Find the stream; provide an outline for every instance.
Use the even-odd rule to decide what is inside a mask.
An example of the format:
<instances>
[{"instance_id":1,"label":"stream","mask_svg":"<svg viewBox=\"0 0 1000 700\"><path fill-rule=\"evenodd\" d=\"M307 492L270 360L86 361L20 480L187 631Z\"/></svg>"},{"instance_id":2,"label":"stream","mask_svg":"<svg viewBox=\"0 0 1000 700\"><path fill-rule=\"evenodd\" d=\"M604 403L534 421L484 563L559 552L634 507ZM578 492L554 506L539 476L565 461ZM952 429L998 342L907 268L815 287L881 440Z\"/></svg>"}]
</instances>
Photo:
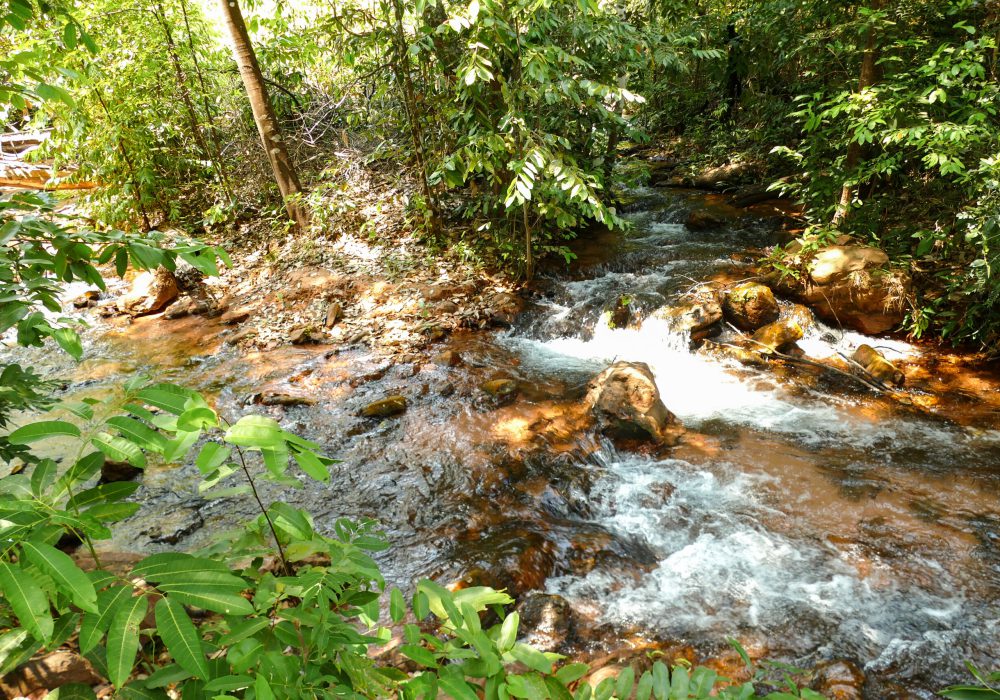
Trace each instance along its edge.
<instances>
[{"instance_id":1,"label":"stream","mask_svg":"<svg viewBox=\"0 0 1000 700\"><path fill-rule=\"evenodd\" d=\"M809 666L826 659L850 659L866 672L866 698L931 698L938 687L966 679L965 659L992 670L1000 657L1000 443L997 376L966 369L929 377L910 392L941 395L932 411L905 405L801 369L744 367L693 352L688 337L649 315L701 280L747 278L751 251L770 244L773 233L765 222L736 218L720 231L691 232L682 223L692 206L714 206L703 194L648 189L639 191L627 214L635 227L626 234L601 234L580 242L572 272L552 273L533 287L528 307L509 330L452 335L441 347L461 354L463 366L393 364L357 349L331 354L329 347L289 347L242 357L223 342L228 331L211 320L142 318L126 329L96 328L86 334L87 360L76 366L57 353L9 349L4 355L69 379L63 397L104 396L135 370L205 391L227 417L239 416L262 388L311 397L314 406L255 406L338 457L331 483L287 493L271 485L265 493L308 508L321 526L343 516L376 518L394 546L380 557L389 584L407 586L420 577L505 586L520 596L534 589L564 596L589 631L575 640L580 649L606 647L617 639L636 636L692 645L704 656L720 653L731 636L773 658ZM649 363L667 407L682 421L689 433L667 456L622 452L592 435L558 431L559 415L580 404L589 380L616 359ZM241 498L204 501L197 496L198 471L191 465L148 468L136 497L145 507L117 529L106 549L144 552L173 547L195 549L254 512ZM799 344L808 357L823 358L871 341L891 359L919 359L935 349L895 340L872 340L816 322ZM400 392L411 404L404 415L380 421L358 418L356 410L376 399ZM496 405L478 387L497 376L517 379L520 392L512 404ZM623 294L643 321L638 327L610 328L604 315ZM540 441L539 425L556 426Z\"/></svg>"}]
</instances>

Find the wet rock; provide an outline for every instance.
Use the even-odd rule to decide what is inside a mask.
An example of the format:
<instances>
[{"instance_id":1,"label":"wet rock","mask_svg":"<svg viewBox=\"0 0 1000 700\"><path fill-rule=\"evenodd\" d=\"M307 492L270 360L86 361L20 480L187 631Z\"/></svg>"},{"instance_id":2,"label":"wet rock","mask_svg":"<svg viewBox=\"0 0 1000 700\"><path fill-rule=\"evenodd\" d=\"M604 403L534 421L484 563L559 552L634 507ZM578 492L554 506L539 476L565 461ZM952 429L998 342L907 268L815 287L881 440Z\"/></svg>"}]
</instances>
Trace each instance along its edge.
<instances>
[{"instance_id":1,"label":"wet rock","mask_svg":"<svg viewBox=\"0 0 1000 700\"><path fill-rule=\"evenodd\" d=\"M723 316L722 308L717 298L713 296L674 307L665 307L657 311L654 316L668 321L672 330L694 334L707 329L719 322Z\"/></svg>"},{"instance_id":2,"label":"wet rock","mask_svg":"<svg viewBox=\"0 0 1000 700\"><path fill-rule=\"evenodd\" d=\"M57 650L34 657L14 671L5 675L0 680L0 695L10 698L29 696L41 691L50 690L73 684L77 684L89 687L101 683L102 679L87 660L77 653L64 649Z\"/></svg>"},{"instance_id":3,"label":"wet rock","mask_svg":"<svg viewBox=\"0 0 1000 700\"><path fill-rule=\"evenodd\" d=\"M394 416L403 413L407 407L407 401L405 397L397 395L384 398L373 402L369 404L361 410L362 417L369 417L384 418Z\"/></svg>"},{"instance_id":4,"label":"wet rock","mask_svg":"<svg viewBox=\"0 0 1000 700\"><path fill-rule=\"evenodd\" d=\"M133 315L141 315L159 312L174 301L179 296L179 290L175 277L169 270L161 267L154 271L143 272L134 279L128 292L118 300L117 304L119 311Z\"/></svg>"},{"instance_id":5,"label":"wet rock","mask_svg":"<svg viewBox=\"0 0 1000 700\"><path fill-rule=\"evenodd\" d=\"M802 328L796 321L786 318L766 325L755 332L752 338L754 350L768 354L785 349L802 338L804 334Z\"/></svg>"},{"instance_id":6,"label":"wet rock","mask_svg":"<svg viewBox=\"0 0 1000 700\"><path fill-rule=\"evenodd\" d=\"M718 229L725 225L726 221L723 217L707 209L695 209L690 212L685 221L685 226L692 231L704 231Z\"/></svg>"},{"instance_id":7,"label":"wet rock","mask_svg":"<svg viewBox=\"0 0 1000 700\"><path fill-rule=\"evenodd\" d=\"M633 316L631 299L626 296L620 296L617 300L613 308L610 313L609 327L614 328L627 328Z\"/></svg>"},{"instance_id":8,"label":"wet rock","mask_svg":"<svg viewBox=\"0 0 1000 700\"><path fill-rule=\"evenodd\" d=\"M905 375L890 362L880 353L869 345L863 344L857 348L853 354L852 359L868 373L883 383L899 387L905 383Z\"/></svg>"},{"instance_id":9,"label":"wet rock","mask_svg":"<svg viewBox=\"0 0 1000 700\"><path fill-rule=\"evenodd\" d=\"M333 327L336 323L342 319L343 315L342 305L338 302L335 301L330 303L328 307L327 314L324 325L328 329Z\"/></svg>"},{"instance_id":10,"label":"wet rock","mask_svg":"<svg viewBox=\"0 0 1000 700\"><path fill-rule=\"evenodd\" d=\"M810 260L803 261L795 248L791 247L786 254L786 264L795 267L805 266L808 273L797 279L775 273L769 276L768 283L779 291L792 295L809 306L824 320L872 335L883 333L899 326L904 321L907 298L911 295L912 283L909 274L902 270L888 268L888 255L879 249L846 243L821 250Z\"/></svg>"},{"instance_id":11,"label":"wet rock","mask_svg":"<svg viewBox=\"0 0 1000 700\"><path fill-rule=\"evenodd\" d=\"M616 362L592 381L585 402L597 421L598 429L604 434L614 439L643 440L661 444L675 444L679 435L679 424L675 416L667 409L662 400L652 372L646 363Z\"/></svg>"},{"instance_id":12,"label":"wet rock","mask_svg":"<svg viewBox=\"0 0 1000 700\"><path fill-rule=\"evenodd\" d=\"M436 355L432 361L439 366L450 367L455 367L462 364L462 359L459 353L453 350L449 350Z\"/></svg>"},{"instance_id":13,"label":"wet rock","mask_svg":"<svg viewBox=\"0 0 1000 700\"><path fill-rule=\"evenodd\" d=\"M260 404L267 406L282 406L286 407L307 406L311 406L316 404L316 400L305 396L279 392L263 392L257 396Z\"/></svg>"},{"instance_id":14,"label":"wet rock","mask_svg":"<svg viewBox=\"0 0 1000 700\"><path fill-rule=\"evenodd\" d=\"M804 330L805 330L815 325L815 316L809 308L801 304L794 304L784 313L787 319L796 323Z\"/></svg>"},{"instance_id":15,"label":"wet rock","mask_svg":"<svg viewBox=\"0 0 1000 700\"><path fill-rule=\"evenodd\" d=\"M747 282L736 285L728 290L722 306L725 317L737 327L745 331L754 331L779 319L780 313L780 308L770 288L762 284L754 282Z\"/></svg>"},{"instance_id":16,"label":"wet rock","mask_svg":"<svg viewBox=\"0 0 1000 700\"><path fill-rule=\"evenodd\" d=\"M729 344L718 343L706 340L698 351L698 353L722 360L733 360L741 364L748 366L762 366L766 364L767 360L761 353L747 348Z\"/></svg>"},{"instance_id":17,"label":"wet rock","mask_svg":"<svg viewBox=\"0 0 1000 700\"><path fill-rule=\"evenodd\" d=\"M250 327L245 327L227 337L226 342L233 345L238 344L243 341L256 336L258 333L257 329Z\"/></svg>"},{"instance_id":18,"label":"wet rock","mask_svg":"<svg viewBox=\"0 0 1000 700\"><path fill-rule=\"evenodd\" d=\"M164 314L164 318L169 319L176 319L194 315L204 314L210 310L211 306L207 301L197 299L189 296L182 298L168 307Z\"/></svg>"},{"instance_id":19,"label":"wet rock","mask_svg":"<svg viewBox=\"0 0 1000 700\"><path fill-rule=\"evenodd\" d=\"M543 651L555 651L563 647L572 631L573 615L570 605L562 596L533 592L523 598L516 610L520 616L522 637L528 643Z\"/></svg>"},{"instance_id":20,"label":"wet rock","mask_svg":"<svg viewBox=\"0 0 1000 700\"><path fill-rule=\"evenodd\" d=\"M197 508L191 507L179 507L175 506L165 507L148 517L153 521L153 525L140 533L148 537L153 543L176 544L181 540L199 529L204 525L203 520Z\"/></svg>"},{"instance_id":21,"label":"wet rock","mask_svg":"<svg viewBox=\"0 0 1000 700\"><path fill-rule=\"evenodd\" d=\"M435 392L437 395L445 398L451 396L455 393L456 389L455 385L450 382L441 382L435 386Z\"/></svg>"},{"instance_id":22,"label":"wet rock","mask_svg":"<svg viewBox=\"0 0 1000 700\"><path fill-rule=\"evenodd\" d=\"M505 293L495 295L490 301L491 313L491 322L497 326L510 326L523 307L523 300L515 294Z\"/></svg>"},{"instance_id":23,"label":"wet rock","mask_svg":"<svg viewBox=\"0 0 1000 700\"><path fill-rule=\"evenodd\" d=\"M832 660L818 665L815 670L812 688L829 700L862 700L865 677L863 673L853 662L845 660Z\"/></svg>"},{"instance_id":24,"label":"wet rock","mask_svg":"<svg viewBox=\"0 0 1000 700\"><path fill-rule=\"evenodd\" d=\"M238 307L232 308L223 313L220 319L221 323L228 325L233 325L241 323L247 320L253 312L253 307L249 305L243 305Z\"/></svg>"},{"instance_id":25,"label":"wet rock","mask_svg":"<svg viewBox=\"0 0 1000 700\"><path fill-rule=\"evenodd\" d=\"M76 309L89 308L96 306L100 298L100 292L95 290L89 290L72 301L72 304Z\"/></svg>"},{"instance_id":26,"label":"wet rock","mask_svg":"<svg viewBox=\"0 0 1000 700\"><path fill-rule=\"evenodd\" d=\"M496 400L512 400L516 395L518 391L518 384L516 380L509 378L499 378L485 382L480 386L481 390Z\"/></svg>"},{"instance_id":27,"label":"wet rock","mask_svg":"<svg viewBox=\"0 0 1000 700\"><path fill-rule=\"evenodd\" d=\"M106 459L101 468L99 483L102 484L134 480L142 474L143 470L133 466L126 462L120 462Z\"/></svg>"}]
</instances>

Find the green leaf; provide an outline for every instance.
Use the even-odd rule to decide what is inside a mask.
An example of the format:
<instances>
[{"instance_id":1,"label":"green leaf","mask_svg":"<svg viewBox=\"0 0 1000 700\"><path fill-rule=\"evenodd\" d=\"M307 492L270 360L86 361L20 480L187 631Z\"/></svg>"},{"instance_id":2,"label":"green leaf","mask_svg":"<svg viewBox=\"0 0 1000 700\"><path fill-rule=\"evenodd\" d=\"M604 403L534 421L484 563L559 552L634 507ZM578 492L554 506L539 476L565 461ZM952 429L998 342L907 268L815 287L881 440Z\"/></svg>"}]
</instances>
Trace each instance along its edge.
<instances>
[{"instance_id":1,"label":"green leaf","mask_svg":"<svg viewBox=\"0 0 1000 700\"><path fill-rule=\"evenodd\" d=\"M98 596L98 614L90 613L84 615L79 632L79 645L81 653L86 654L97 645L110 626L112 619L132 597L133 591L131 586L122 585L113 587L100 592Z\"/></svg>"},{"instance_id":2,"label":"green leaf","mask_svg":"<svg viewBox=\"0 0 1000 700\"><path fill-rule=\"evenodd\" d=\"M25 557L53 579L61 593L68 596L82 611L97 613L97 595L91 582L86 575L73 561L68 555L47 544L31 541L25 541L20 544Z\"/></svg>"},{"instance_id":3,"label":"green leaf","mask_svg":"<svg viewBox=\"0 0 1000 700\"><path fill-rule=\"evenodd\" d=\"M169 595L174 599L182 603L225 615L253 615L254 609L250 602L238 594L208 590L193 590L177 584L159 584L158 589L162 592Z\"/></svg>"},{"instance_id":4,"label":"green leaf","mask_svg":"<svg viewBox=\"0 0 1000 700\"><path fill-rule=\"evenodd\" d=\"M167 384L160 384L138 392L137 397L143 400L147 404L158 408L174 415L179 416L185 412L187 402L194 392L183 388Z\"/></svg>"},{"instance_id":5,"label":"green leaf","mask_svg":"<svg viewBox=\"0 0 1000 700\"><path fill-rule=\"evenodd\" d=\"M313 452L308 450L300 451L293 451L293 456L296 462L305 474L317 480L325 483L330 480L330 474L328 469L319 456Z\"/></svg>"},{"instance_id":6,"label":"green leaf","mask_svg":"<svg viewBox=\"0 0 1000 700\"><path fill-rule=\"evenodd\" d=\"M121 436L136 444L142 449L160 454L166 450L168 440L162 435L138 420L124 416L116 416L107 420L107 424L118 430Z\"/></svg>"},{"instance_id":7,"label":"green leaf","mask_svg":"<svg viewBox=\"0 0 1000 700\"><path fill-rule=\"evenodd\" d=\"M231 449L215 442L207 442L200 451L195 463L199 470L203 474L209 474L226 462L231 454Z\"/></svg>"},{"instance_id":8,"label":"green leaf","mask_svg":"<svg viewBox=\"0 0 1000 700\"><path fill-rule=\"evenodd\" d=\"M218 416L211 408L199 406L187 410L179 416L177 423L177 430L191 432L218 426Z\"/></svg>"},{"instance_id":9,"label":"green leaf","mask_svg":"<svg viewBox=\"0 0 1000 700\"><path fill-rule=\"evenodd\" d=\"M49 608L49 603L41 585L34 576L19 567L0 561L0 593L6 599L17 616L21 626L27 630L37 641L46 641L52 637L54 625Z\"/></svg>"},{"instance_id":10,"label":"green leaf","mask_svg":"<svg viewBox=\"0 0 1000 700\"><path fill-rule=\"evenodd\" d=\"M51 692L46 696L47 700L96 700L96 695L93 689L87 685L75 683L60 686Z\"/></svg>"},{"instance_id":11,"label":"green leaf","mask_svg":"<svg viewBox=\"0 0 1000 700\"><path fill-rule=\"evenodd\" d=\"M528 645L521 643L516 643L510 651L510 654L517 660L534 670L544 673L552 673L552 662L540 651Z\"/></svg>"},{"instance_id":12,"label":"green leaf","mask_svg":"<svg viewBox=\"0 0 1000 700\"><path fill-rule=\"evenodd\" d=\"M158 634L177 663L194 676L207 681L210 676L208 664L203 646L197 630L181 604L170 598L160 598L155 607L155 617Z\"/></svg>"},{"instance_id":13,"label":"green leaf","mask_svg":"<svg viewBox=\"0 0 1000 700\"><path fill-rule=\"evenodd\" d=\"M937 692L938 694L950 700L996 700L1000 698L1000 694L990 689L972 686L954 686Z\"/></svg>"},{"instance_id":14,"label":"green leaf","mask_svg":"<svg viewBox=\"0 0 1000 700\"><path fill-rule=\"evenodd\" d=\"M400 652L410 659L427 668L438 668L437 660L433 653L421 646L412 644L409 644L400 646Z\"/></svg>"},{"instance_id":15,"label":"green leaf","mask_svg":"<svg viewBox=\"0 0 1000 700\"><path fill-rule=\"evenodd\" d=\"M32 471L30 482L32 494L37 498L41 498L50 485L53 483L57 475L58 469L57 463L51 459L44 459L37 463Z\"/></svg>"},{"instance_id":16,"label":"green leaf","mask_svg":"<svg viewBox=\"0 0 1000 700\"><path fill-rule=\"evenodd\" d=\"M263 416L249 415L242 418L226 431L225 438L226 442L243 447L274 449L285 446L285 442L282 438L280 426L275 420Z\"/></svg>"},{"instance_id":17,"label":"green leaf","mask_svg":"<svg viewBox=\"0 0 1000 700\"><path fill-rule=\"evenodd\" d=\"M121 688L128 679L131 674L139 647L139 627L148 610L148 600L144 594L131 599L112 619L108 633L106 649L108 665L108 677L115 688Z\"/></svg>"},{"instance_id":18,"label":"green leaf","mask_svg":"<svg viewBox=\"0 0 1000 700\"><path fill-rule=\"evenodd\" d=\"M406 606L405 601L401 592L398 588L393 588L390 593L390 616L393 622L397 623L403 620L406 614Z\"/></svg>"},{"instance_id":19,"label":"green leaf","mask_svg":"<svg viewBox=\"0 0 1000 700\"><path fill-rule=\"evenodd\" d=\"M143 681L133 681L125 685L116 695L116 700L169 700L170 696L163 689L155 689L146 687Z\"/></svg>"},{"instance_id":20,"label":"green leaf","mask_svg":"<svg viewBox=\"0 0 1000 700\"><path fill-rule=\"evenodd\" d=\"M145 456L139 446L127 439L102 432L91 439L91 443L113 461L126 462L140 469L144 469L147 463Z\"/></svg>"},{"instance_id":21,"label":"green leaf","mask_svg":"<svg viewBox=\"0 0 1000 700\"><path fill-rule=\"evenodd\" d=\"M497 642L497 647L502 654L512 649L516 640L519 623L519 613L513 612L504 619Z\"/></svg>"},{"instance_id":22,"label":"green leaf","mask_svg":"<svg viewBox=\"0 0 1000 700\"><path fill-rule=\"evenodd\" d=\"M83 355L83 349L79 335L74 330L67 328L60 328L53 331L52 336L58 345L68 354L76 360L81 360Z\"/></svg>"},{"instance_id":23,"label":"green leaf","mask_svg":"<svg viewBox=\"0 0 1000 700\"><path fill-rule=\"evenodd\" d=\"M8 438L10 443L16 445L26 445L42 439L54 437L80 437L81 433L78 427L65 421L55 420L51 421L37 421L21 427L12 432Z\"/></svg>"}]
</instances>

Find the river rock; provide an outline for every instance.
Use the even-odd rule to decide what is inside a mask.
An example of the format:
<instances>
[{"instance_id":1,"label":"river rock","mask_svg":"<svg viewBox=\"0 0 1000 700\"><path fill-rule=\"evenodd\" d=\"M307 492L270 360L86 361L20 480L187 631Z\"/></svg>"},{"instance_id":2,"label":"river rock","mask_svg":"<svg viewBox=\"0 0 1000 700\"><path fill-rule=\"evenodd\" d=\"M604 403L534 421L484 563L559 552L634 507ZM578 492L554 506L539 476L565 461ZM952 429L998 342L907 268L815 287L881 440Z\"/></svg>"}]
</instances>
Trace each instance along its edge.
<instances>
[{"instance_id":1,"label":"river rock","mask_svg":"<svg viewBox=\"0 0 1000 700\"><path fill-rule=\"evenodd\" d=\"M808 273L797 279L775 273L769 276L768 283L781 292L790 294L811 307L822 319L872 335L883 333L899 326L905 318L906 300L911 293L912 281L907 271L888 267L889 259L885 252L873 247L845 242L821 250L810 260L802 261L796 248L791 246L786 255L786 264L794 267L804 265Z\"/></svg>"},{"instance_id":2,"label":"river rock","mask_svg":"<svg viewBox=\"0 0 1000 700\"><path fill-rule=\"evenodd\" d=\"M369 404L361 410L361 416L366 417L385 418L401 414L407 409L407 401L405 397L400 395L394 395L373 402Z\"/></svg>"},{"instance_id":3,"label":"river rock","mask_svg":"<svg viewBox=\"0 0 1000 700\"><path fill-rule=\"evenodd\" d=\"M770 288L762 284L754 282L744 282L728 289L722 305L725 317L737 327L745 331L754 331L779 319L780 313L780 308Z\"/></svg>"},{"instance_id":4,"label":"river rock","mask_svg":"<svg viewBox=\"0 0 1000 700\"><path fill-rule=\"evenodd\" d=\"M451 350L447 350L435 356L432 360L434 364L445 367L455 367L462 364L462 357L458 352Z\"/></svg>"},{"instance_id":5,"label":"river rock","mask_svg":"<svg viewBox=\"0 0 1000 700\"><path fill-rule=\"evenodd\" d=\"M723 217L707 209L695 209L690 212L685 221L685 225L689 230L698 232L718 229L725 225L726 221Z\"/></svg>"},{"instance_id":6,"label":"river rock","mask_svg":"<svg viewBox=\"0 0 1000 700\"><path fill-rule=\"evenodd\" d=\"M334 301L328 307L327 314L324 325L328 329L332 328L338 322L343 318L343 309L341 303Z\"/></svg>"},{"instance_id":7,"label":"river rock","mask_svg":"<svg viewBox=\"0 0 1000 700\"><path fill-rule=\"evenodd\" d=\"M209 311L211 307L208 301L196 299L187 295L168 307L164 314L164 318L169 319L176 319L205 313Z\"/></svg>"},{"instance_id":8,"label":"river rock","mask_svg":"<svg viewBox=\"0 0 1000 700\"><path fill-rule=\"evenodd\" d=\"M721 360L734 360L743 365L756 367L765 365L767 361L762 352L731 344L724 344L706 340L699 349L697 353Z\"/></svg>"},{"instance_id":9,"label":"river rock","mask_svg":"<svg viewBox=\"0 0 1000 700\"><path fill-rule=\"evenodd\" d=\"M804 334L802 328L796 321L786 318L769 324L757 330L752 337L754 349L767 354L771 354L796 342L802 338Z\"/></svg>"},{"instance_id":10,"label":"river rock","mask_svg":"<svg viewBox=\"0 0 1000 700\"><path fill-rule=\"evenodd\" d=\"M516 394L518 390L518 385L516 380L509 378L498 378L486 382L481 385L481 390L495 399L501 400L512 399Z\"/></svg>"},{"instance_id":11,"label":"river rock","mask_svg":"<svg viewBox=\"0 0 1000 700\"><path fill-rule=\"evenodd\" d=\"M141 315L159 312L174 301L179 296L179 289L173 274L165 268L160 267L153 271L147 271L140 274L134 279L128 292L118 300L117 304L119 311L133 315Z\"/></svg>"},{"instance_id":12,"label":"river rock","mask_svg":"<svg viewBox=\"0 0 1000 700\"><path fill-rule=\"evenodd\" d=\"M657 311L654 316L667 320L672 330L694 334L707 329L719 322L723 316L722 308L716 296L715 295L673 307L665 307Z\"/></svg>"},{"instance_id":13,"label":"river rock","mask_svg":"<svg viewBox=\"0 0 1000 700\"><path fill-rule=\"evenodd\" d=\"M154 543L174 545L203 526L203 519L197 507L185 507L173 504L158 509L149 515L149 520L153 522L151 526L140 533L148 537Z\"/></svg>"},{"instance_id":14,"label":"river rock","mask_svg":"<svg viewBox=\"0 0 1000 700\"><path fill-rule=\"evenodd\" d=\"M679 435L679 424L675 416L667 409L662 400L651 369L644 363L616 362L592 381L586 399L586 404L596 419L598 428L602 433L612 438L645 440L661 444L675 444Z\"/></svg>"},{"instance_id":15,"label":"river rock","mask_svg":"<svg viewBox=\"0 0 1000 700\"><path fill-rule=\"evenodd\" d=\"M101 683L102 679L87 660L77 653L63 648L35 657L0 679L0 695L9 698L17 698L32 695L40 691L51 690L73 684L91 686Z\"/></svg>"},{"instance_id":16,"label":"river rock","mask_svg":"<svg viewBox=\"0 0 1000 700\"><path fill-rule=\"evenodd\" d=\"M104 484L116 482L129 481L136 479L143 473L143 470L128 463L105 459L100 471L100 475L99 484Z\"/></svg>"},{"instance_id":17,"label":"river rock","mask_svg":"<svg viewBox=\"0 0 1000 700\"><path fill-rule=\"evenodd\" d=\"M610 328L627 328L632 318L632 306L630 298L624 295L619 297L610 312L609 325Z\"/></svg>"},{"instance_id":18,"label":"river rock","mask_svg":"<svg viewBox=\"0 0 1000 700\"><path fill-rule=\"evenodd\" d=\"M865 677L863 673L853 662L845 660L834 660L820 663L814 671L814 679L811 687L829 700L862 700Z\"/></svg>"},{"instance_id":19,"label":"river rock","mask_svg":"<svg viewBox=\"0 0 1000 700\"><path fill-rule=\"evenodd\" d=\"M96 290L89 290L72 301L72 305L78 309L95 307L100 299L100 292Z\"/></svg>"},{"instance_id":20,"label":"river rock","mask_svg":"<svg viewBox=\"0 0 1000 700\"><path fill-rule=\"evenodd\" d=\"M572 630L573 622L573 614L570 605L562 596L543 593L535 591L530 593L522 599L516 610L520 616L522 637L527 643L544 652L554 652L565 645Z\"/></svg>"},{"instance_id":21,"label":"river rock","mask_svg":"<svg viewBox=\"0 0 1000 700\"><path fill-rule=\"evenodd\" d=\"M707 189L722 189L736 185L755 170L754 164L749 162L734 162L706 169L698 174L693 181L695 187Z\"/></svg>"},{"instance_id":22,"label":"river rock","mask_svg":"<svg viewBox=\"0 0 1000 700\"><path fill-rule=\"evenodd\" d=\"M249 305L241 305L230 309L221 315L220 322L226 325L233 325L241 323L247 320L253 312L253 307Z\"/></svg>"},{"instance_id":23,"label":"river rock","mask_svg":"<svg viewBox=\"0 0 1000 700\"><path fill-rule=\"evenodd\" d=\"M852 359L868 373L883 383L899 387L905 383L905 375L880 353L869 345L863 344L857 348L853 354Z\"/></svg>"}]
</instances>

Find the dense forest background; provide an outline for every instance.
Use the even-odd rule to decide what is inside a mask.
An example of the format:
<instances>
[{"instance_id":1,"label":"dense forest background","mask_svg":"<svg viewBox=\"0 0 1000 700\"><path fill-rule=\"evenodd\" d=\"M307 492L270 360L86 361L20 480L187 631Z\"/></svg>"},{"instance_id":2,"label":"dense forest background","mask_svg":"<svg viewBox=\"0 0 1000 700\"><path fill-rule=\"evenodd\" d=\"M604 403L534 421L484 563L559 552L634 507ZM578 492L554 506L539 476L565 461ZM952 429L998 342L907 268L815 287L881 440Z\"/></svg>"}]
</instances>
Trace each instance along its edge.
<instances>
[{"instance_id":1,"label":"dense forest background","mask_svg":"<svg viewBox=\"0 0 1000 700\"><path fill-rule=\"evenodd\" d=\"M567 241L595 230L628 226L618 212L630 193L668 164L673 179L696 184L713 171L710 186L790 199L795 240L772 251L762 265L782 277L797 279L824 248L849 241L883 249L889 270L908 279L898 301L908 309L900 331L995 352L1000 330L1000 3L978 0L756 0L607 1L603 0L251 2L1 0L0 5L0 126L4 135L46 132L29 158L52 165L42 192L8 194L0 200L0 331L15 331L17 344L41 346L50 339L76 358L83 349L70 323L55 319L65 284L81 280L103 289L103 273L187 264L210 276L246 238L310 240L357 232L377 241L385 235L365 212L399 201L430 256L472 262L529 281L540 265L572 259ZM1 487L0 530L7 545L0 555L0 669L8 672L42 649L74 643L123 697L167 697L164 688L183 688L183 697L349 697L567 698L582 669L516 641L518 617L501 613L508 596L479 586L455 594L427 581L407 600L391 592L391 620L407 623L402 651L413 672L374 663L365 650L386 635L374 630L383 582L369 553L384 545L368 524L337 523L336 534L318 532L307 513L256 497L255 477L287 483L290 463L322 482L332 460L270 419L250 415L229 426L197 392L137 380L126 388L126 415L104 420L90 403L72 409L95 433L61 420L27 424L0 440L0 458L20 468ZM150 556L126 577L105 572L91 543L132 512L129 487L92 484L105 458L145 467L147 453L175 462L190 452L209 486L242 473L262 512L234 550L256 565L174 553ZM658 664L638 679L626 672L597 686L595 698L708 697L718 679L711 671ZM12 363L0 375L0 425L18 411L49 407L54 385ZM69 468L33 454L33 443L56 436L82 440ZM86 574L56 546L68 535L90 547L96 568ZM766 697L820 697L790 682ZM720 691L718 697L751 698L760 688L749 683ZM140 631L155 642L159 655L140 653ZM265 475L252 477L245 454L259 456ZM61 190L74 190L72 213L64 209ZM577 700L590 700L591 687L573 687ZM76 688L65 697L93 697L93 690ZM191 619L190 607L214 614Z\"/></svg>"}]
</instances>

